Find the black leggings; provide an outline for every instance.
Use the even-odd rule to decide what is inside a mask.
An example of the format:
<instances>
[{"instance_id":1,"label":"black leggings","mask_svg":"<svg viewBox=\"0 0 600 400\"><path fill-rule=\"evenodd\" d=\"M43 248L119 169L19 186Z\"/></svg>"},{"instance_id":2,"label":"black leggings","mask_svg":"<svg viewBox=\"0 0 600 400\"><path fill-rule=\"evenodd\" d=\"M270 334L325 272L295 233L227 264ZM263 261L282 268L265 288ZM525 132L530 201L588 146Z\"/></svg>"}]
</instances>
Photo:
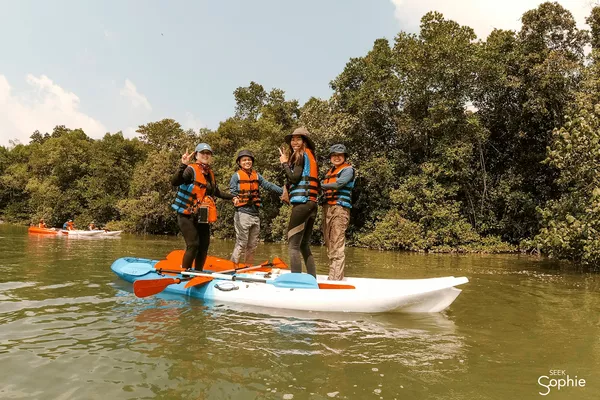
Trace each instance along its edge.
<instances>
[{"instance_id":1,"label":"black leggings","mask_svg":"<svg viewBox=\"0 0 600 400\"><path fill-rule=\"evenodd\" d=\"M310 239L317 213L317 203L308 200L307 203L299 204L294 204L292 210L288 230L288 235L290 266L292 272L298 273L302 272L302 264L301 255L304 260L306 267L308 273L316 277L316 269L314 259L310 249Z\"/></svg>"},{"instance_id":2,"label":"black leggings","mask_svg":"<svg viewBox=\"0 0 600 400\"><path fill-rule=\"evenodd\" d=\"M183 235L186 245L186 250L183 258L182 267L188 269L192 267L192 263L195 261L195 270L201 271L207 257L210 240L210 225L208 224L198 223L196 217L182 214L178 214L177 218L179 227Z\"/></svg>"}]
</instances>

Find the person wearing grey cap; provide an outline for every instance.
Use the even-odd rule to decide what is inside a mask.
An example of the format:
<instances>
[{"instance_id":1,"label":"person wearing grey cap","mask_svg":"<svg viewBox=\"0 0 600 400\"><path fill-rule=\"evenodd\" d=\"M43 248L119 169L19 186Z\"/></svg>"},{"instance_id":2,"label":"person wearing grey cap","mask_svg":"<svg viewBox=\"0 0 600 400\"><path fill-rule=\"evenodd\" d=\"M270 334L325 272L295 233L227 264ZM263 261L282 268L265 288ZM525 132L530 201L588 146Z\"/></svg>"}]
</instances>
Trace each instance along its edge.
<instances>
[{"instance_id":1,"label":"person wearing grey cap","mask_svg":"<svg viewBox=\"0 0 600 400\"><path fill-rule=\"evenodd\" d=\"M290 266L291 272L296 273L302 272L302 257L305 263L307 272L316 277L316 268L313 256L310 249L310 239L317 213L317 202L319 186L318 173L318 167L314 153L315 147L306 128L300 127L284 138L289 145L288 151L292 154L288 158L288 153L280 149L280 161L286 175L289 185L289 201L292 207L287 236L289 248Z\"/></svg>"},{"instance_id":2,"label":"person wearing grey cap","mask_svg":"<svg viewBox=\"0 0 600 400\"><path fill-rule=\"evenodd\" d=\"M216 211L212 197L230 200L234 199L233 195L219 191L214 174L210 166L212 159L212 148L207 143L200 143L196 147L194 152L189 155L187 151L182 156L180 166L171 179L172 186L178 186L176 198L171 206L177 213L177 220L186 244L186 248L182 263L182 269L193 269L191 264L195 262L195 270L201 271L205 263L210 242L210 226L212 211L216 221Z\"/></svg>"},{"instance_id":3,"label":"person wearing grey cap","mask_svg":"<svg viewBox=\"0 0 600 400\"><path fill-rule=\"evenodd\" d=\"M329 155L332 166L321 183L323 208L323 233L330 265L328 280L340 280L344 279L345 257L345 235L349 222L352 205L352 192L355 182L355 170L347 161L347 148L342 144L335 144L330 147Z\"/></svg>"},{"instance_id":4,"label":"person wearing grey cap","mask_svg":"<svg viewBox=\"0 0 600 400\"><path fill-rule=\"evenodd\" d=\"M236 163L239 168L232 176L230 180L229 187L231 194L238 198L234 202L236 209L234 217L234 227L236 235L236 241L233 252L230 260L237 264L242 260L243 263L253 263L254 255L258 243L260 228L259 207L261 206L260 187L275 192L280 195L284 192L282 188L268 181L253 168L255 157L253 153L249 150L241 150L237 156Z\"/></svg>"}]
</instances>

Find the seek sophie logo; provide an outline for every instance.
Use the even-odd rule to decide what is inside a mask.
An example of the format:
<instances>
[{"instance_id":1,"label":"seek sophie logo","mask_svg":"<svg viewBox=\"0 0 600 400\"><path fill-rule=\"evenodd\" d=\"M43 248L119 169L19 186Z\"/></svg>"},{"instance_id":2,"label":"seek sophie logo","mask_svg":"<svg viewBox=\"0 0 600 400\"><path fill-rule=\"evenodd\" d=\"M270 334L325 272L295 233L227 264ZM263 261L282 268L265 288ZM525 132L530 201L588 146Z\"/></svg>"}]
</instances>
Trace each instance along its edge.
<instances>
[{"instance_id":1,"label":"seek sophie logo","mask_svg":"<svg viewBox=\"0 0 600 400\"><path fill-rule=\"evenodd\" d=\"M584 378L580 378L576 375L572 377L564 370L553 369L550 370L548 375L543 375L538 378L537 382L543 388L539 392L540 395L545 396L549 395L553 389L559 391L566 388L585 387L587 382Z\"/></svg>"}]
</instances>

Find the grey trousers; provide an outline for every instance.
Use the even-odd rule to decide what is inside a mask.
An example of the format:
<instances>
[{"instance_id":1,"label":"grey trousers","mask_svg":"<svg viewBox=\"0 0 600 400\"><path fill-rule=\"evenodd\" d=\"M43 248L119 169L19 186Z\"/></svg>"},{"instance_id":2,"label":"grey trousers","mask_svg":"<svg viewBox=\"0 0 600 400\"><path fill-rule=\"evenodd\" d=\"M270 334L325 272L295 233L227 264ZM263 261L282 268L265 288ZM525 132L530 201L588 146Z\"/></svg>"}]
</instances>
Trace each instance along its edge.
<instances>
[{"instance_id":1,"label":"grey trousers","mask_svg":"<svg viewBox=\"0 0 600 400\"><path fill-rule=\"evenodd\" d=\"M234 227L236 235L236 243L231 258L234 263L246 263L251 264L254 259L254 255L258 242L260 230L260 217L240 212L235 212L234 221Z\"/></svg>"},{"instance_id":2,"label":"grey trousers","mask_svg":"<svg viewBox=\"0 0 600 400\"><path fill-rule=\"evenodd\" d=\"M328 280L341 280L344 278L345 258L345 234L349 223L350 215L350 209L339 205L333 205L325 204L323 207L323 233L327 250L327 254L330 262L330 266Z\"/></svg>"}]
</instances>

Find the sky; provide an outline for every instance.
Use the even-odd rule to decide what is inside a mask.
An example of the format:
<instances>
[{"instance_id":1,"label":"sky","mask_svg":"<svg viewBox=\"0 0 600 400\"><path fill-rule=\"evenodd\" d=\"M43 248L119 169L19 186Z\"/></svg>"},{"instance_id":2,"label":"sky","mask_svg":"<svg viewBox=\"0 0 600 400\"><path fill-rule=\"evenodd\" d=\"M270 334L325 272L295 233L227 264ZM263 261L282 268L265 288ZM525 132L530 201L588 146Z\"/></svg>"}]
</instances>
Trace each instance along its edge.
<instances>
[{"instance_id":1,"label":"sky","mask_svg":"<svg viewBox=\"0 0 600 400\"><path fill-rule=\"evenodd\" d=\"M296 1L276 0L225 0L221 1L179 0L166 1L146 0L56 0L50 1L0 0L0 146L11 146L11 142L27 144L33 131L50 132L58 124L72 129L81 128L92 138L102 138L105 133L122 131L126 137L135 137L137 126L166 118L176 119L185 129L218 128L220 122L235 114L234 90L255 81L269 90L276 88L285 90L287 99L296 99L302 104L311 97L328 98L331 94L329 83L342 71L350 58L366 55L377 38L387 38L391 42L400 31L418 33L420 18L428 11L441 11L446 18L471 27L482 40L495 28L519 30L521 14L543 3L533 0L311 0ZM587 28L584 21L597 0L559 0L561 4L572 12L580 27Z\"/></svg>"}]
</instances>

